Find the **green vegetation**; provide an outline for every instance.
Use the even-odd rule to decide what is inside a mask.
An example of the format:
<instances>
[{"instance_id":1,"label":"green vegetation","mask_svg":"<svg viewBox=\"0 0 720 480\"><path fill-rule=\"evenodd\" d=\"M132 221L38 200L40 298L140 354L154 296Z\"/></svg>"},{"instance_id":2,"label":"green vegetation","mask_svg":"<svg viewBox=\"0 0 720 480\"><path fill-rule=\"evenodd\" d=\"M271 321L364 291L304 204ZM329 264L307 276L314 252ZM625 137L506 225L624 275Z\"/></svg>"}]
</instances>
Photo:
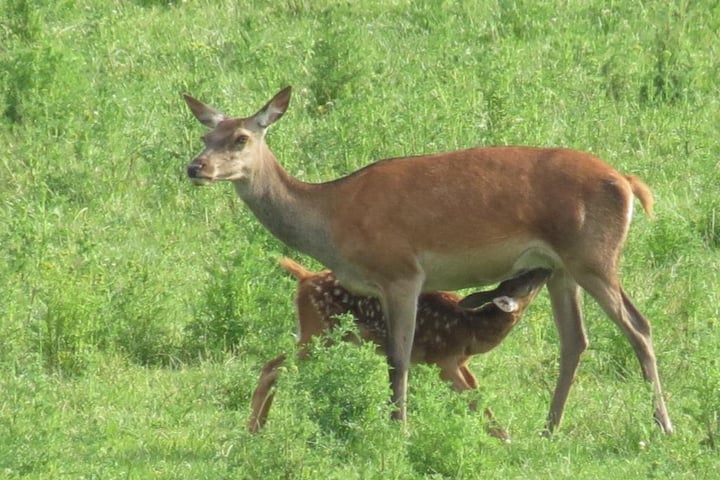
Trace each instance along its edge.
<instances>
[{"instance_id":1,"label":"green vegetation","mask_svg":"<svg viewBox=\"0 0 720 480\"><path fill-rule=\"evenodd\" d=\"M720 41L720 6L711 0L662 2L394 1L98 0L0 0L0 246L0 478L249 478L715 478L720 467L720 219ZM291 173L308 181L329 180L379 158L491 144L561 145L594 152L622 171L640 175L655 192L657 220L650 221L637 209L621 270L627 291L653 323L659 366L677 433L666 438L652 422L651 392L625 339L590 300L585 307L590 341L559 432L552 441L539 438L557 372L558 346L547 297L543 292L505 344L473 362L482 391L455 395L426 366L412 369L408 432L387 420L389 391L384 360L369 346L318 346L310 362L289 361L281 376L268 428L254 437L245 431L250 396L262 364L279 353L294 350L293 281L276 266L277 256L289 255L320 268L276 241L259 225L226 184L196 189L185 179L184 167L201 148L200 128L180 97L185 91L234 115L249 115L287 83L296 87L290 110L270 131L268 142ZM514 443L505 445L486 435L481 415L467 411L470 399L491 407L511 432Z\"/></svg>"}]
</instances>

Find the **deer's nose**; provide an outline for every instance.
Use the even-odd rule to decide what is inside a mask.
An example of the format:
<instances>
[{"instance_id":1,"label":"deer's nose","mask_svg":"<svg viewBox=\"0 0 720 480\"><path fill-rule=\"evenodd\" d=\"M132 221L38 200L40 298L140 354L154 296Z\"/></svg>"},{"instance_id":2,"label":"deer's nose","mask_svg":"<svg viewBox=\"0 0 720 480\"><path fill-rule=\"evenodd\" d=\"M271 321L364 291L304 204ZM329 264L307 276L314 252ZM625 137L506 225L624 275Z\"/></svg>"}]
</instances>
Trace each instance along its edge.
<instances>
[{"instance_id":1,"label":"deer's nose","mask_svg":"<svg viewBox=\"0 0 720 480\"><path fill-rule=\"evenodd\" d=\"M187 173L188 177L193 178L199 178L200 176L200 172L203 167L203 163L199 162L196 161L187 166Z\"/></svg>"}]
</instances>

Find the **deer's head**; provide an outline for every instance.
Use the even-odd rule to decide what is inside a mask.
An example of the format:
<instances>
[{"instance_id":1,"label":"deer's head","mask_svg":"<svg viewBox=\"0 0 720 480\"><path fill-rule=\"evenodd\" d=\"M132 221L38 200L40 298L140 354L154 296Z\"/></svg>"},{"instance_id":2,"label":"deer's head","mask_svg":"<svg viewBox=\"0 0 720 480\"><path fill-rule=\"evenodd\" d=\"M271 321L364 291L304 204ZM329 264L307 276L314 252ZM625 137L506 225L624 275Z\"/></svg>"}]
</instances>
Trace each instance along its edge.
<instances>
[{"instance_id":1,"label":"deer's head","mask_svg":"<svg viewBox=\"0 0 720 480\"><path fill-rule=\"evenodd\" d=\"M289 104L292 88L288 86L275 95L265 106L252 116L244 118L230 118L220 111L199 101L188 95L184 95L184 99L199 122L212 129L202 137L206 148L187 166L187 173L193 184L202 185L215 181L240 181L248 179L261 161L267 150L264 138L267 128L284 114Z\"/></svg>"}]
</instances>

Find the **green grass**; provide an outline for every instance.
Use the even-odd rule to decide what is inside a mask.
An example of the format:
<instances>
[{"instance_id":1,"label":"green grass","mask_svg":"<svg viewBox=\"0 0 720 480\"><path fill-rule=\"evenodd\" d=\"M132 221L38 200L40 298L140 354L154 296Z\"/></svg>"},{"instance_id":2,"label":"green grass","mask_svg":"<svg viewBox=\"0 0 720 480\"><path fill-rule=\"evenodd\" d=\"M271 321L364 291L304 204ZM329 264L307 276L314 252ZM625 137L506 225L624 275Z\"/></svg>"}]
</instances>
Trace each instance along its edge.
<instances>
[{"instance_id":1,"label":"green grass","mask_svg":"<svg viewBox=\"0 0 720 480\"><path fill-rule=\"evenodd\" d=\"M0 0L0 243L5 254L0 255L0 478L583 478L713 478L720 467L720 337L716 330L720 313L720 87L720 9L716 2L558 2L310 1ZM278 255L291 255L316 268L266 233L226 184L198 190L188 182L183 169L201 147L199 127L180 97L185 91L234 115L249 115L287 83L295 88L290 110L269 134L268 143L291 173L307 181L329 180L379 158L491 144L561 145L594 152L624 172L640 175L655 191L657 220L636 215L623 259L624 285L653 324L656 353L677 434L664 437L651 420L651 392L625 339L590 300L585 307L590 341L558 435L551 441L539 438L557 372L558 347L546 293L542 294L501 348L472 362L482 386L481 391L454 395L427 366L412 369L408 432L387 420L389 391L384 360L367 347L318 347L311 361L284 366L268 428L255 437L245 431L250 395L263 362L294 347L293 282L275 265ZM470 399L491 407L514 436L506 446L487 436L481 417L465 408Z\"/></svg>"}]
</instances>

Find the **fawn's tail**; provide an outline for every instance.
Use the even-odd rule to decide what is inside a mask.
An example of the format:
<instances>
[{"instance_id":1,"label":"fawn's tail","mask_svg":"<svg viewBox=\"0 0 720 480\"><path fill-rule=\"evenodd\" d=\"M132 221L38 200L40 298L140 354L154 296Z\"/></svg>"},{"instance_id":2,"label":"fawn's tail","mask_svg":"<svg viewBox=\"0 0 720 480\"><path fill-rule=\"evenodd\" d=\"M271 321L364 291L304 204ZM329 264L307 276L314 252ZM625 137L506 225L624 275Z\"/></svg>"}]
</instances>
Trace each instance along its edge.
<instances>
[{"instance_id":1,"label":"fawn's tail","mask_svg":"<svg viewBox=\"0 0 720 480\"><path fill-rule=\"evenodd\" d=\"M279 260L279 264L288 272L298 280L302 280L309 277L314 274L308 270L298 263L291 259L287 257L281 257Z\"/></svg>"}]
</instances>

